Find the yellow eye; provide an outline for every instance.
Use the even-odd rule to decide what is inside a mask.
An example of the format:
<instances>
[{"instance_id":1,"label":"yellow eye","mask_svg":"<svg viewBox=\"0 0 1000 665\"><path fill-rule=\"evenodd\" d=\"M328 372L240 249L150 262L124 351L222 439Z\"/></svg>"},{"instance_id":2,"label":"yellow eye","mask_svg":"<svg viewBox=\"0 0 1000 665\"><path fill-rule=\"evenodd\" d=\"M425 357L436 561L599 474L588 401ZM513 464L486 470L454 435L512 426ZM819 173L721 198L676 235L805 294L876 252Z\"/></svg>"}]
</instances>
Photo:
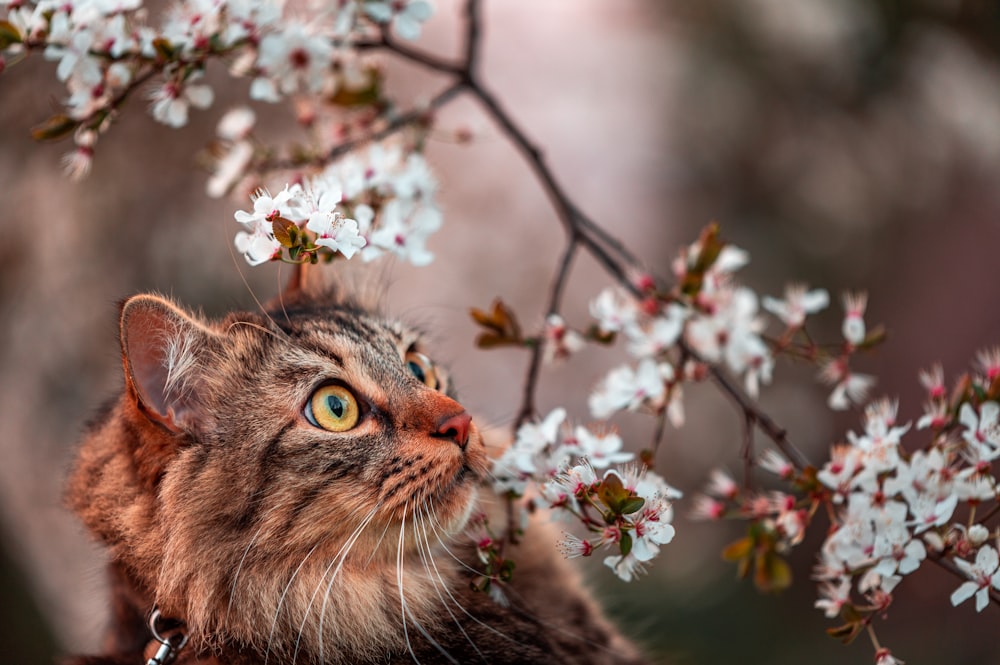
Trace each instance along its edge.
<instances>
[{"instance_id":1,"label":"yellow eye","mask_svg":"<svg viewBox=\"0 0 1000 665\"><path fill-rule=\"evenodd\" d=\"M358 403L356 399L348 389L339 385L326 385L315 391L306 406L304 412L308 421L315 426L334 432L343 432L351 429L358 423L360 414Z\"/></svg>"},{"instance_id":2,"label":"yellow eye","mask_svg":"<svg viewBox=\"0 0 1000 665\"><path fill-rule=\"evenodd\" d=\"M432 362L427 357L420 353L416 352L410 352L406 355L405 360L408 370L422 383L435 390L439 389L439 381Z\"/></svg>"}]
</instances>

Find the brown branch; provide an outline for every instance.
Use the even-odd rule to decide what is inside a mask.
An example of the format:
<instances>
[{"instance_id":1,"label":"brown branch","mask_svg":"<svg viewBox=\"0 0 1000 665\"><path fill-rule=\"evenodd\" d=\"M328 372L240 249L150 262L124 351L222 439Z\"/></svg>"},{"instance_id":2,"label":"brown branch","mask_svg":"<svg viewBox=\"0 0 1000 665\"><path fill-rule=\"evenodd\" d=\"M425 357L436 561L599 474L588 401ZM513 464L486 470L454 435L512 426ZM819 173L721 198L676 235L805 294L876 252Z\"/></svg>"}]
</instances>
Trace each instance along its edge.
<instances>
[{"instance_id":1,"label":"brown branch","mask_svg":"<svg viewBox=\"0 0 1000 665\"><path fill-rule=\"evenodd\" d=\"M744 473L744 489L748 491L752 490L753 484L752 474L753 460L754 436L756 418L752 411L744 411L743 426L743 444L741 448L741 457L743 461Z\"/></svg>"},{"instance_id":2,"label":"brown branch","mask_svg":"<svg viewBox=\"0 0 1000 665\"><path fill-rule=\"evenodd\" d=\"M480 4L479 0L467 0L465 9L466 23L466 33L464 57L464 66L465 74L471 79L475 73L477 68L480 49L481 33L481 27Z\"/></svg>"},{"instance_id":3,"label":"brown branch","mask_svg":"<svg viewBox=\"0 0 1000 665\"><path fill-rule=\"evenodd\" d=\"M522 394L522 403L514 424L515 431L527 420L537 413L535 405L535 394L541 367L541 360L544 353L545 340L544 335L532 350L528 369L526 373L525 384ZM545 317L559 312L563 292L571 267L572 261L579 246L577 234L572 234L568 240L552 283Z\"/></svg>"},{"instance_id":4,"label":"brown branch","mask_svg":"<svg viewBox=\"0 0 1000 665\"><path fill-rule=\"evenodd\" d=\"M800 472L811 464L804 455L788 438L786 430L778 425L750 398L737 386L733 382L729 376L718 367L709 363L705 363L713 380L744 414L748 418L752 417L755 424L779 449ZM681 340L682 347L695 359L699 357Z\"/></svg>"},{"instance_id":5,"label":"brown branch","mask_svg":"<svg viewBox=\"0 0 1000 665\"><path fill-rule=\"evenodd\" d=\"M431 70L450 75L463 79L468 69L468 62L455 63L407 45L397 40L392 36L388 26L382 26L380 41L368 43L367 46L376 48L382 47L404 59L423 66Z\"/></svg>"}]
</instances>

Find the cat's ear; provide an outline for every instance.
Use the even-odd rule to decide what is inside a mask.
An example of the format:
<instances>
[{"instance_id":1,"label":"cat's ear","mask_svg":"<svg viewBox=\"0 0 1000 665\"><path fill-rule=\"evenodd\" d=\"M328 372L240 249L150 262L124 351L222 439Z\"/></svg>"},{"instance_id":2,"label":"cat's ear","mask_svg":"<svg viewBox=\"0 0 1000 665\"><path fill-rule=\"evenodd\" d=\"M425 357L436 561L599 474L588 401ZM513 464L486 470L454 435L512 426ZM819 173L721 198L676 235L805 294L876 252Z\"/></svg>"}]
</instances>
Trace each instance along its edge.
<instances>
[{"instance_id":1,"label":"cat's ear","mask_svg":"<svg viewBox=\"0 0 1000 665\"><path fill-rule=\"evenodd\" d=\"M121 307L120 333L126 382L138 401L141 410L152 420L174 432L191 431L198 419L198 389L214 349L218 349L219 335L166 299L152 295L138 295L127 300Z\"/></svg>"}]
</instances>

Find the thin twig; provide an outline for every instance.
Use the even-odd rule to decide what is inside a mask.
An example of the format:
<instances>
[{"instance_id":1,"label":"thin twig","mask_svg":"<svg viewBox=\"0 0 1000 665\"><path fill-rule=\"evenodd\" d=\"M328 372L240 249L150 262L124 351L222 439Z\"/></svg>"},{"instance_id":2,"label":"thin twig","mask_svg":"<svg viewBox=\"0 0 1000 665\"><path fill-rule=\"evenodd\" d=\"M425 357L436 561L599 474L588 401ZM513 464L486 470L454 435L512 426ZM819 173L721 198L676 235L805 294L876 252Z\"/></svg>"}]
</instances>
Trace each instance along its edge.
<instances>
[{"instance_id":1,"label":"thin twig","mask_svg":"<svg viewBox=\"0 0 1000 665\"><path fill-rule=\"evenodd\" d=\"M464 66L465 74L471 81L477 70L480 48L481 34L481 27L480 4L478 0L468 0L465 7L466 25L466 33L464 57Z\"/></svg>"},{"instance_id":2,"label":"thin twig","mask_svg":"<svg viewBox=\"0 0 1000 665\"><path fill-rule=\"evenodd\" d=\"M655 421L654 429L651 441L651 445L649 459L644 461L651 468L656 458L665 433L667 418L667 408L663 407L657 411Z\"/></svg>"},{"instance_id":3,"label":"thin twig","mask_svg":"<svg viewBox=\"0 0 1000 665\"><path fill-rule=\"evenodd\" d=\"M537 413L534 399L541 366L541 360L544 353L545 340L543 339L533 347L522 393L522 403L514 424L515 431L527 420ZM579 246L577 234L572 234L568 239L557 269L554 275L547 306L546 317L559 312L562 296L574 256Z\"/></svg>"},{"instance_id":4,"label":"thin twig","mask_svg":"<svg viewBox=\"0 0 1000 665\"><path fill-rule=\"evenodd\" d=\"M743 444L741 450L741 457L743 461L744 469L744 488L749 491L753 486L752 472L753 462L754 435L756 419L752 411L745 410L743 422Z\"/></svg>"},{"instance_id":5,"label":"thin twig","mask_svg":"<svg viewBox=\"0 0 1000 665\"><path fill-rule=\"evenodd\" d=\"M705 363L713 380L744 414L751 414L756 425L779 449L800 472L810 466L810 462L798 448L789 440L786 430L781 427L738 387L734 384L729 376L718 367L709 363ZM699 357L688 348L688 352L694 358ZM686 346L682 340L681 345Z\"/></svg>"}]
</instances>

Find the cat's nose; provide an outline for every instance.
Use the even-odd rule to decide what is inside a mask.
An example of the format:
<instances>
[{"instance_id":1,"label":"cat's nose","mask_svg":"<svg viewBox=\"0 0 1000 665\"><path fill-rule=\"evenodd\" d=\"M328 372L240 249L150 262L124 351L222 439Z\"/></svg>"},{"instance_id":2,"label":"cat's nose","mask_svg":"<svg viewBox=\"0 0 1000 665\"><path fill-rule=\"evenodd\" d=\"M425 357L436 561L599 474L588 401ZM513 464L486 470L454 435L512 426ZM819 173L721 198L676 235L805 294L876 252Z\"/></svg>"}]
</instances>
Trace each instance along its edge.
<instances>
[{"instance_id":1,"label":"cat's nose","mask_svg":"<svg viewBox=\"0 0 1000 665\"><path fill-rule=\"evenodd\" d=\"M463 411L457 414L443 417L439 422L433 436L436 438L445 438L454 441L460 448L464 449L468 443L470 426L472 419L468 412Z\"/></svg>"}]
</instances>

